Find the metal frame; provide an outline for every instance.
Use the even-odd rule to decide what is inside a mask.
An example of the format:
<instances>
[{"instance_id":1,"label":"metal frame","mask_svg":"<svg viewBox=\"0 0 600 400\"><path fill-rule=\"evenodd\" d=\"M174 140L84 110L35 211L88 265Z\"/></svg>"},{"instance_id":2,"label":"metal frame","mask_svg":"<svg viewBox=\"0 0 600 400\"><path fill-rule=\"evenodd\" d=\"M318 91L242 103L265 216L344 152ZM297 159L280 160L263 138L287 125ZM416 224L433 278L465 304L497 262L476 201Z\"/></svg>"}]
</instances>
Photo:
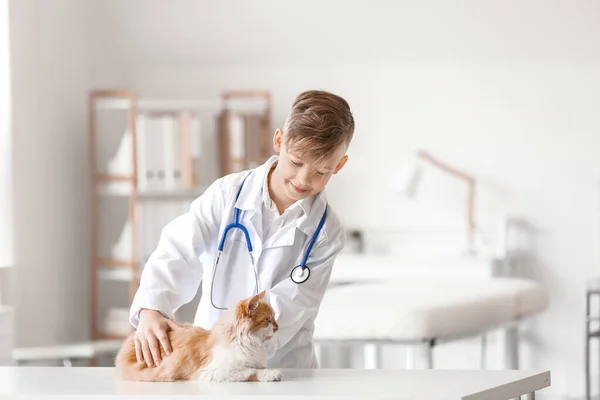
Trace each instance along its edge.
<instances>
[{"instance_id":1,"label":"metal frame","mask_svg":"<svg viewBox=\"0 0 600 400\"><path fill-rule=\"evenodd\" d=\"M587 283L586 292L586 317L585 352L585 380L586 400L591 400L591 363L590 342L595 338L600 339L600 327L593 330L591 328L592 322L600 322L600 316L591 316L591 306L592 296L597 296L600 301L600 280L596 279L592 279Z\"/></svg>"},{"instance_id":2,"label":"metal frame","mask_svg":"<svg viewBox=\"0 0 600 400\"><path fill-rule=\"evenodd\" d=\"M433 351L436 345L465 339L481 337L480 369L486 369L487 335L493 331L504 330L505 356L505 364L507 369L519 369L519 343L518 326L525 318L520 318L505 324L500 324L481 332L474 332L461 335L447 336L442 338L402 339L361 338L343 339L314 339L315 344L319 347L317 357L320 358L320 348L327 345L356 346L362 346L365 356L365 369L376 369L381 368L381 346L386 345L407 345L412 347L407 351L406 366L410 369L415 369L417 362L417 352L420 347L425 363L426 369L433 369Z\"/></svg>"}]
</instances>

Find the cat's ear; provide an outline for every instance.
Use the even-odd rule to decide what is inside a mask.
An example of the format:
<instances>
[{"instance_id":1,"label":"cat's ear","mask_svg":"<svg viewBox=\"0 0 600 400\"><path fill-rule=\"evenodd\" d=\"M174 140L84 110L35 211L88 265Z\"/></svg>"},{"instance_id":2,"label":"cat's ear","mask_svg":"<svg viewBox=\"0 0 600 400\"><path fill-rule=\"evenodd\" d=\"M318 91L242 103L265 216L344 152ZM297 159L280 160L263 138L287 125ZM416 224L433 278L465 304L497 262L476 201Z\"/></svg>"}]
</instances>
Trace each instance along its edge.
<instances>
[{"instance_id":1,"label":"cat's ear","mask_svg":"<svg viewBox=\"0 0 600 400\"><path fill-rule=\"evenodd\" d=\"M259 298L259 299L264 301L264 297L266 293L266 292L264 289L262 292L258 294Z\"/></svg>"},{"instance_id":2,"label":"cat's ear","mask_svg":"<svg viewBox=\"0 0 600 400\"><path fill-rule=\"evenodd\" d=\"M252 315L257 310L261 297L260 299L260 294L256 295L255 295L251 298L249 300L247 304L247 308L248 312Z\"/></svg>"}]
</instances>

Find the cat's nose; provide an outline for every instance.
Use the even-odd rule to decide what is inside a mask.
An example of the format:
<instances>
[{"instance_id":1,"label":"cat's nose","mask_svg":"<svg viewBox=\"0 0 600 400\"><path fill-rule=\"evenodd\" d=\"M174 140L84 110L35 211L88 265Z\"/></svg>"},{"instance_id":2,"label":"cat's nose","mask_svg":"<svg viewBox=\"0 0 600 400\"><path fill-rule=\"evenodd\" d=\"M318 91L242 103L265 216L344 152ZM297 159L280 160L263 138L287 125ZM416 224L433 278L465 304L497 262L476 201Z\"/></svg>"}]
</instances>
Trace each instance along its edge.
<instances>
[{"instance_id":1,"label":"cat's nose","mask_svg":"<svg viewBox=\"0 0 600 400\"><path fill-rule=\"evenodd\" d=\"M278 325L274 320L273 322L273 331L276 332L278 331Z\"/></svg>"}]
</instances>

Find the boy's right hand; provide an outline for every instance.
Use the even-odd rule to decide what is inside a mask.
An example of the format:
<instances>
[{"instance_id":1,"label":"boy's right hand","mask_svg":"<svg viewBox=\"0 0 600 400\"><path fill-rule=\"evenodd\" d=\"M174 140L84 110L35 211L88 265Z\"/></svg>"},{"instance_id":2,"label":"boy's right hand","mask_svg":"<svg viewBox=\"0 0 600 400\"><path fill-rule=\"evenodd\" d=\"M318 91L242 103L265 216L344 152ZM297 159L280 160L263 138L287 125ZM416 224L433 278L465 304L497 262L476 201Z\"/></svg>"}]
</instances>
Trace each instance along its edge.
<instances>
[{"instance_id":1,"label":"boy's right hand","mask_svg":"<svg viewBox=\"0 0 600 400\"><path fill-rule=\"evenodd\" d=\"M147 309L141 309L139 323L134 339L137 362L146 362L148 367L158 366L161 361L161 355L160 346L164 349L166 356L172 352L170 341L167 332L174 330L183 329L182 327L171 320L163 316L159 311Z\"/></svg>"}]
</instances>

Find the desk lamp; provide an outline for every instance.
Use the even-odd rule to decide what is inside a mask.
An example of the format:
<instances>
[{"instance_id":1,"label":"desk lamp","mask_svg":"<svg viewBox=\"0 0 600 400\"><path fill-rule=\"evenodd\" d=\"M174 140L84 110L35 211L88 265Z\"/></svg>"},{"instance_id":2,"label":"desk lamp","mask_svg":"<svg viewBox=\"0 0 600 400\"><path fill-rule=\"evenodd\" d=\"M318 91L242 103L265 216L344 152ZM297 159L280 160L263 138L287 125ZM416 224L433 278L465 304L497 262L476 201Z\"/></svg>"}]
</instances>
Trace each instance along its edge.
<instances>
[{"instance_id":1,"label":"desk lamp","mask_svg":"<svg viewBox=\"0 0 600 400\"><path fill-rule=\"evenodd\" d=\"M424 150L419 150L412 162L406 164L399 170L393 185L394 190L403 194L410 198L415 197L423 170L423 163L426 162L431 164L443 171L465 182L468 186L467 211L467 250L469 254L474 254L474 236L475 230L474 213L475 191L475 178L439 160Z\"/></svg>"}]
</instances>

